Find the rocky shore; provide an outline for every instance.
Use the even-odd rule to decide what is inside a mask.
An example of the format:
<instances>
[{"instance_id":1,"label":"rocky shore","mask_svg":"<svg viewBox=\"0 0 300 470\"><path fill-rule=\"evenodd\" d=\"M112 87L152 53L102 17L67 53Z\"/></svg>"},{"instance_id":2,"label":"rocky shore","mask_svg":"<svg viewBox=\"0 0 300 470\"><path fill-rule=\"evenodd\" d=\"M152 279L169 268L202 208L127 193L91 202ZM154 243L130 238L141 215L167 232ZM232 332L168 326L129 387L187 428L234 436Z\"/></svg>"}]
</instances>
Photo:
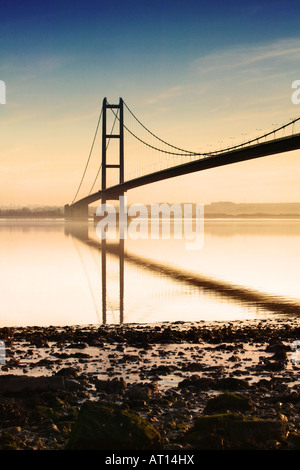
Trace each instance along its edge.
<instances>
[{"instance_id":1,"label":"rocky shore","mask_svg":"<svg viewBox=\"0 0 300 470\"><path fill-rule=\"evenodd\" d=\"M300 338L300 319L282 316L272 320L199 323L167 323L155 325L98 325L55 327L0 328L0 339L3 343L0 370L0 450L28 450L129 449L141 450L156 449L176 451L203 450L300 450L300 393L298 345Z\"/></svg>"}]
</instances>

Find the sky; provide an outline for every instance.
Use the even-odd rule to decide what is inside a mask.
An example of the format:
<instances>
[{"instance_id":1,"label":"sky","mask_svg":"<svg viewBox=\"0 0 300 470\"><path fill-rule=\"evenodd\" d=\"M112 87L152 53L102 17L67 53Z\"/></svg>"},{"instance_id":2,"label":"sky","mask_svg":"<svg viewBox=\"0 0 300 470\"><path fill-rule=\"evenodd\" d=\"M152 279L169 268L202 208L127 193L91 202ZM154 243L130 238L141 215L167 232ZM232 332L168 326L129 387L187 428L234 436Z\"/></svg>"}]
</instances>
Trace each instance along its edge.
<instances>
[{"instance_id":1,"label":"sky","mask_svg":"<svg viewBox=\"0 0 300 470\"><path fill-rule=\"evenodd\" d=\"M6 104L0 104L0 206L63 205L72 202L86 164L104 96L111 103L118 103L120 96L144 125L161 138L179 147L197 151L207 151L247 140L300 116L300 106L292 102L292 82L300 79L300 5L298 1L257 1L147 0L66 0L38 1L0 0L0 78L6 85ZM128 193L128 202L196 202L206 204L217 201L250 202L300 202L299 186L300 176L300 150L209 170L146 186ZM99 139L95 146L80 196L87 195L101 159L101 143ZM131 149L125 156L126 160L139 158ZM148 161L158 157L147 154ZM293 131L300 132L300 126Z\"/></svg>"}]
</instances>

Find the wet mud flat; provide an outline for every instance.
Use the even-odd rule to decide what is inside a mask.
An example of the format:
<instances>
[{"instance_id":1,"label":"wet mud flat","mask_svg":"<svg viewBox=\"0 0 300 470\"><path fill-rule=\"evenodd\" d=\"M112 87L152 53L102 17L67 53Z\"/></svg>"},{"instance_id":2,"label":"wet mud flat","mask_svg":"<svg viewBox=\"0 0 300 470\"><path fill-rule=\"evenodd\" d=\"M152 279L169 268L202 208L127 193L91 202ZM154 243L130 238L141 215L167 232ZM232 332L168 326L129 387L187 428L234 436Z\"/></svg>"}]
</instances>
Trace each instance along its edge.
<instances>
[{"instance_id":1,"label":"wet mud flat","mask_svg":"<svg viewBox=\"0 0 300 470\"><path fill-rule=\"evenodd\" d=\"M300 336L300 321L296 317L282 316L272 320L186 323L182 322L147 325L96 325L55 327L0 328L0 339L5 346L0 365L0 450L120 449L159 449L170 450L209 449L243 449L300 450L300 355L298 351Z\"/></svg>"}]
</instances>

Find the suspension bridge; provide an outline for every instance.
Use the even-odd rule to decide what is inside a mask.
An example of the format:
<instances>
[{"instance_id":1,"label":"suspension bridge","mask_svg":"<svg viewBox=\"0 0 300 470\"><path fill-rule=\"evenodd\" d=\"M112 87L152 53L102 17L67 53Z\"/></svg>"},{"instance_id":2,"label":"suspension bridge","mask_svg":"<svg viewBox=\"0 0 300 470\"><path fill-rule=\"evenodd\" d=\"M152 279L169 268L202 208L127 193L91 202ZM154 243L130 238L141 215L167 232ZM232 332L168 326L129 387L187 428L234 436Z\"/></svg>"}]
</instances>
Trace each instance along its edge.
<instances>
[{"instance_id":1,"label":"suspension bridge","mask_svg":"<svg viewBox=\"0 0 300 470\"><path fill-rule=\"evenodd\" d=\"M118 104L109 104L106 98L104 98L91 147L82 176L73 200L70 204L65 204L65 217L69 219L76 218L84 219L88 218L88 206L97 201L104 203L109 200L117 200L129 190L167 179L222 166L300 149L300 133L294 133L295 124L299 123L300 118L294 119L278 127L239 144L207 152L199 152L180 148L165 141L149 130L135 115L121 97ZM95 173L91 187L86 195L79 197L80 191L83 191L83 184L87 175L97 136L102 128L102 157ZM130 157L125 157L125 141L126 143L126 154ZM95 190L96 185L102 189ZM135 159L129 156L136 155Z\"/></svg>"}]
</instances>

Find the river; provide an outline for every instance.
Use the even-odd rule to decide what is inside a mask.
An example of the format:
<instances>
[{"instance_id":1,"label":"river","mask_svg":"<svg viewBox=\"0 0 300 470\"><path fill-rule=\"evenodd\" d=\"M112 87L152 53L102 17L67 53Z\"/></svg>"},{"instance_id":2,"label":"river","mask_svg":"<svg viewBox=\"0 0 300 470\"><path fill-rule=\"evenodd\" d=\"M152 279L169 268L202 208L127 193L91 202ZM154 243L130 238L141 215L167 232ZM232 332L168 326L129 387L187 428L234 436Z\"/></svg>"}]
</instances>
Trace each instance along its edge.
<instances>
[{"instance_id":1,"label":"river","mask_svg":"<svg viewBox=\"0 0 300 470\"><path fill-rule=\"evenodd\" d=\"M147 324L167 322L229 321L251 319L272 318L287 314L296 315L300 314L300 219L205 219L203 246L196 250L187 250L185 239L127 239L122 242L107 240L105 245L98 239L95 222L90 220L87 226L76 222L68 224L63 220L37 219L0 219L1 278L0 293L1 304L0 326L47 326L86 325L130 323Z\"/></svg>"}]
</instances>

